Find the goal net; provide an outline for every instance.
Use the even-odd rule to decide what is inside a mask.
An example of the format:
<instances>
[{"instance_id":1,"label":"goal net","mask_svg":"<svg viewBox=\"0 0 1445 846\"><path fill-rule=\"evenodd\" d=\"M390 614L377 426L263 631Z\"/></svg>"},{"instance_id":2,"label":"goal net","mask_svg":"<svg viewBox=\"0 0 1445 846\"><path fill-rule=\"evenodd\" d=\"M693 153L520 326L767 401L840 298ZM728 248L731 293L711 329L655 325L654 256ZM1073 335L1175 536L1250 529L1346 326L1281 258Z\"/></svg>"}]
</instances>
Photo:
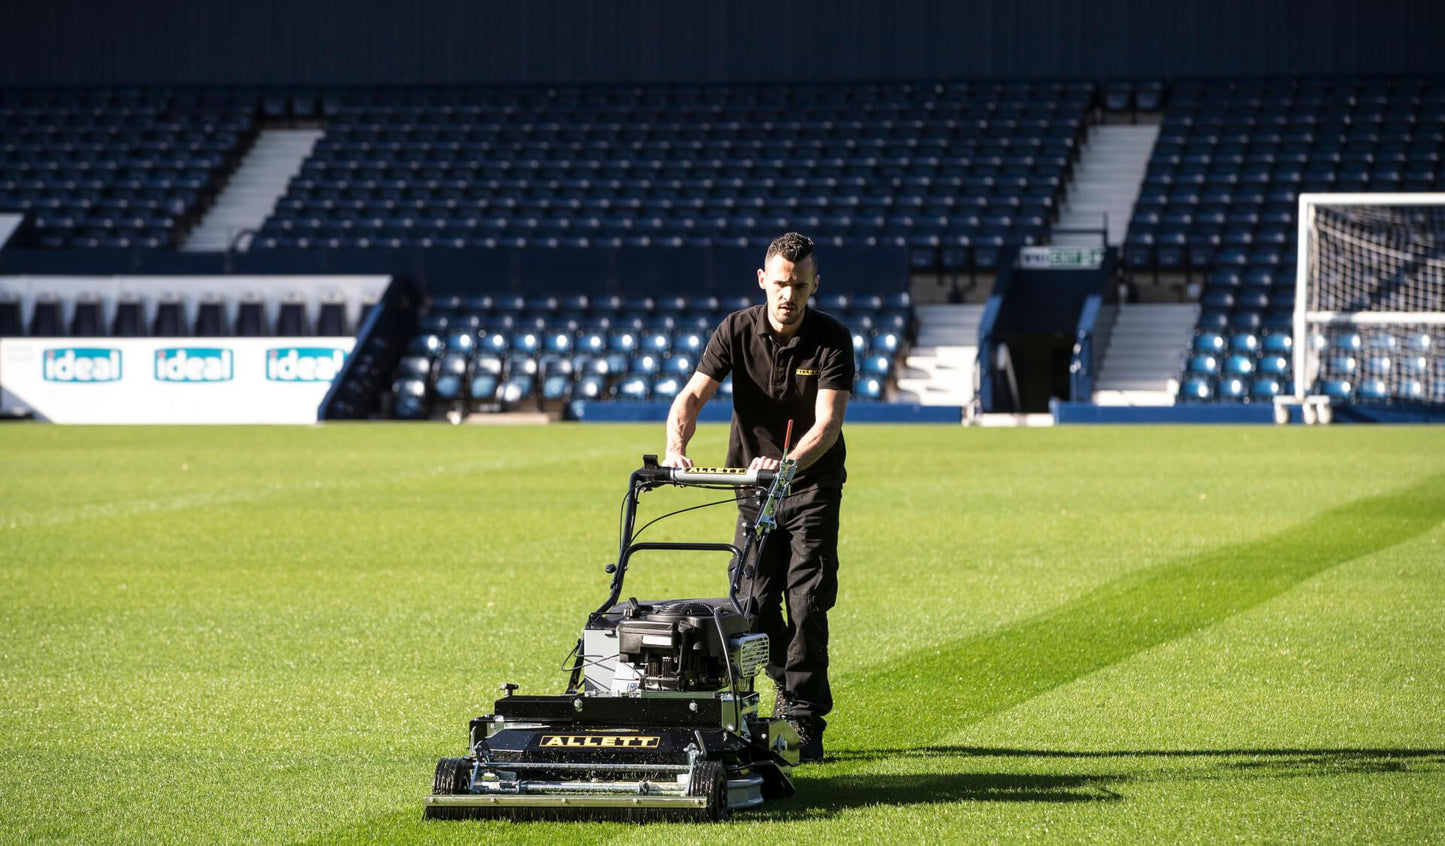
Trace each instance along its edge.
<instances>
[{"instance_id":1,"label":"goal net","mask_svg":"<svg viewBox=\"0 0 1445 846\"><path fill-rule=\"evenodd\" d=\"M1445 403L1445 194L1302 194L1299 198L1299 230L1294 331L1294 392L1297 399L1320 395L1351 403Z\"/></svg>"}]
</instances>

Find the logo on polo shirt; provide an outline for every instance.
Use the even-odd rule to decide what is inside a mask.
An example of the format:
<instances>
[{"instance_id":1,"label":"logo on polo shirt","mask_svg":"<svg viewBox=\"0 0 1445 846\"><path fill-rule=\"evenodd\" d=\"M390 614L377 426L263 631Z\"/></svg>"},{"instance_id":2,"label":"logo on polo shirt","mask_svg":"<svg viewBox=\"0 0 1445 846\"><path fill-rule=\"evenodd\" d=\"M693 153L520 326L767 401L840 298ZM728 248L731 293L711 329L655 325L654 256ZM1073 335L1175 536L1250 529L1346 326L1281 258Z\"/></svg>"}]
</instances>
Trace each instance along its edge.
<instances>
[{"instance_id":1,"label":"logo on polo shirt","mask_svg":"<svg viewBox=\"0 0 1445 846\"><path fill-rule=\"evenodd\" d=\"M800 369L795 370L795 375L800 376L815 376L819 375L820 371L815 369L798 368Z\"/></svg>"}]
</instances>

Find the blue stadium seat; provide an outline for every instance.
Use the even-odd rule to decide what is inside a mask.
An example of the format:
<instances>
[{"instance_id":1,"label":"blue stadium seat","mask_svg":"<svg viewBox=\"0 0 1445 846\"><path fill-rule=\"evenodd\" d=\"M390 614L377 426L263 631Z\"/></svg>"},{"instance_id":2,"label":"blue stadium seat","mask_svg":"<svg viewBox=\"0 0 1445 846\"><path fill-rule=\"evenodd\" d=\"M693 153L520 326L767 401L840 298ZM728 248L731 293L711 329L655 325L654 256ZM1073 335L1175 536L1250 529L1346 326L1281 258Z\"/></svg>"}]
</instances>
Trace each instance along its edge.
<instances>
[{"instance_id":1,"label":"blue stadium seat","mask_svg":"<svg viewBox=\"0 0 1445 846\"><path fill-rule=\"evenodd\" d=\"M1358 332L1348 331L1335 335L1331 342L1332 348L1338 351L1359 352L1364 350L1364 343L1362 337Z\"/></svg>"},{"instance_id":2,"label":"blue stadium seat","mask_svg":"<svg viewBox=\"0 0 1445 846\"><path fill-rule=\"evenodd\" d=\"M651 381L645 376L639 375L637 376L629 376L620 381L616 388L618 398L633 400L644 400L650 398Z\"/></svg>"},{"instance_id":3,"label":"blue stadium seat","mask_svg":"<svg viewBox=\"0 0 1445 846\"><path fill-rule=\"evenodd\" d=\"M1255 361L1250 355L1236 353L1228 356L1224 361L1223 371L1226 376L1237 376L1244 377L1253 374L1256 368ZM1227 395L1222 388L1220 393Z\"/></svg>"},{"instance_id":4,"label":"blue stadium seat","mask_svg":"<svg viewBox=\"0 0 1445 846\"><path fill-rule=\"evenodd\" d=\"M448 352L461 355L464 359L475 351L477 346L477 338L473 332L462 329L453 329L448 334L445 345Z\"/></svg>"},{"instance_id":5,"label":"blue stadium seat","mask_svg":"<svg viewBox=\"0 0 1445 846\"><path fill-rule=\"evenodd\" d=\"M1287 356L1292 353L1293 337L1289 332L1266 332L1262 339L1261 346L1262 352L1279 354Z\"/></svg>"},{"instance_id":6,"label":"blue stadium seat","mask_svg":"<svg viewBox=\"0 0 1445 846\"><path fill-rule=\"evenodd\" d=\"M1402 377L1423 382L1428 378L1432 369L1432 357L1425 355L1416 355L1406 354L1396 359L1396 365Z\"/></svg>"},{"instance_id":7,"label":"blue stadium seat","mask_svg":"<svg viewBox=\"0 0 1445 846\"><path fill-rule=\"evenodd\" d=\"M1229 328L1229 312L1214 310L1204 310L1200 315L1197 326L1200 331L1204 333L1216 334L1225 331Z\"/></svg>"},{"instance_id":8,"label":"blue stadium seat","mask_svg":"<svg viewBox=\"0 0 1445 846\"><path fill-rule=\"evenodd\" d=\"M508 343L508 348L511 352L528 356L535 355L542 350L542 337L538 332L530 331L519 331L511 336Z\"/></svg>"},{"instance_id":9,"label":"blue stadium seat","mask_svg":"<svg viewBox=\"0 0 1445 846\"><path fill-rule=\"evenodd\" d=\"M1326 372L1338 378L1353 378L1360 370L1359 361L1357 357L1349 353L1343 352L1332 352L1325 358L1324 367Z\"/></svg>"},{"instance_id":10,"label":"blue stadium seat","mask_svg":"<svg viewBox=\"0 0 1445 846\"><path fill-rule=\"evenodd\" d=\"M1250 332L1236 332L1231 335L1229 341L1229 350L1232 352L1253 355L1260 351L1260 342L1258 336Z\"/></svg>"},{"instance_id":11,"label":"blue stadium seat","mask_svg":"<svg viewBox=\"0 0 1445 846\"><path fill-rule=\"evenodd\" d=\"M1395 353L1399 348L1398 339L1392 334L1385 332L1371 332L1364 340L1365 349L1373 352L1384 353Z\"/></svg>"},{"instance_id":12,"label":"blue stadium seat","mask_svg":"<svg viewBox=\"0 0 1445 846\"><path fill-rule=\"evenodd\" d=\"M1284 384L1280 379L1266 376L1254 380L1251 386L1250 393L1251 399L1258 401L1267 401L1281 395L1284 389Z\"/></svg>"},{"instance_id":13,"label":"blue stadium seat","mask_svg":"<svg viewBox=\"0 0 1445 846\"><path fill-rule=\"evenodd\" d=\"M677 353L663 360L660 371L665 375L680 377L685 380L690 377L696 367L696 359L686 354Z\"/></svg>"},{"instance_id":14,"label":"blue stadium seat","mask_svg":"<svg viewBox=\"0 0 1445 846\"><path fill-rule=\"evenodd\" d=\"M504 374L506 367L506 361L504 357L498 354L490 352L480 352L472 362L473 373L489 375L499 378Z\"/></svg>"},{"instance_id":15,"label":"blue stadium seat","mask_svg":"<svg viewBox=\"0 0 1445 846\"><path fill-rule=\"evenodd\" d=\"M628 364L627 373L634 375L655 376L661 372L662 357L654 353L644 353L632 357Z\"/></svg>"},{"instance_id":16,"label":"blue stadium seat","mask_svg":"<svg viewBox=\"0 0 1445 846\"><path fill-rule=\"evenodd\" d=\"M1202 332L1195 337L1192 348L1195 353L1214 354L1223 353L1227 348L1227 344L1223 335L1216 332Z\"/></svg>"},{"instance_id":17,"label":"blue stadium seat","mask_svg":"<svg viewBox=\"0 0 1445 846\"><path fill-rule=\"evenodd\" d=\"M1258 358L1257 370L1262 376L1283 377L1291 371L1291 364L1289 359L1283 355L1267 353Z\"/></svg>"},{"instance_id":18,"label":"blue stadium seat","mask_svg":"<svg viewBox=\"0 0 1445 846\"><path fill-rule=\"evenodd\" d=\"M541 398L545 401L563 401L570 399L573 382L569 376L558 374L543 377L541 392Z\"/></svg>"},{"instance_id":19,"label":"blue stadium seat","mask_svg":"<svg viewBox=\"0 0 1445 846\"><path fill-rule=\"evenodd\" d=\"M481 337L478 346L479 351L487 352L498 355L505 355L510 349L510 339L508 335L501 332L490 332Z\"/></svg>"},{"instance_id":20,"label":"blue stadium seat","mask_svg":"<svg viewBox=\"0 0 1445 846\"><path fill-rule=\"evenodd\" d=\"M432 367L432 359L425 355L407 355L400 360L398 368L402 379L412 379L424 381L430 378Z\"/></svg>"},{"instance_id":21,"label":"blue stadium seat","mask_svg":"<svg viewBox=\"0 0 1445 846\"><path fill-rule=\"evenodd\" d=\"M419 379L400 379L392 387L392 402L393 416L398 419L413 420L420 419L427 414L426 393L426 383Z\"/></svg>"},{"instance_id":22,"label":"blue stadium seat","mask_svg":"<svg viewBox=\"0 0 1445 846\"><path fill-rule=\"evenodd\" d=\"M1393 368L1394 360L1391 355L1374 352L1370 352L1363 357L1362 369L1365 374L1377 377L1388 377ZM1364 390L1363 383L1359 389Z\"/></svg>"},{"instance_id":23,"label":"blue stadium seat","mask_svg":"<svg viewBox=\"0 0 1445 846\"><path fill-rule=\"evenodd\" d=\"M572 394L573 398L593 400L601 399L605 396L606 388L605 378L595 374L581 376L575 384Z\"/></svg>"},{"instance_id":24,"label":"blue stadium seat","mask_svg":"<svg viewBox=\"0 0 1445 846\"><path fill-rule=\"evenodd\" d=\"M1230 328L1236 332L1257 333L1264 328L1264 317L1260 312L1249 310L1236 310L1230 317Z\"/></svg>"},{"instance_id":25,"label":"blue stadium seat","mask_svg":"<svg viewBox=\"0 0 1445 846\"><path fill-rule=\"evenodd\" d=\"M1179 399L1184 402L1196 402L1209 401L1214 398L1213 380L1205 377L1191 377L1185 379L1181 385L1179 393Z\"/></svg>"},{"instance_id":26,"label":"blue stadium seat","mask_svg":"<svg viewBox=\"0 0 1445 846\"><path fill-rule=\"evenodd\" d=\"M650 388L650 393L652 397L660 399L671 399L679 392L685 381L677 376L664 375L653 382Z\"/></svg>"},{"instance_id":27,"label":"blue stadium seat","mask_svg":"<svg viewBox=\"0 0 1445 846\"><path fill-rule=\"evenodd\" d=\"M461 395L467 380L468 360L464 353L448 353L437 364L433 390L438 398L449 401L458 399Z\"/></svg>"},{"instance_id":28,"label":"blue stadium seat","mask_svg":"<svg viewBox=\"0 0 1445 846\"><path fill-rule=\"evenodd\" d=\"M708 338L705 334L693 331L684 331L675 338L673 346L674 352L686 354L695 357L701 355L706 346Z\"/></svg>"},{"instance_id":29,"label":"blue stadium seat","mask_svg":"<svg viewBox=\"0 0 1445 846\"><path fill-rule=\"evenodd\" d=\"M609 339L608 346L609 351L624 353L631 353L637 351L640 347L640 339L636 332L630 331L618 331L613 333Z\"/></svg>"},{"instance_id":30,"label":"blue stadium seat","mask_svg":"<svg viewBox=\"0 0 1445 846\"><path fill-rule=\"evenodd\" d=\"M1221 365L1218 357L1212 354L1194 354L1188 360L1186 366L1186 375L1191 376L1198 375L1214 377L1221 372Z\"/></svg>"},{"instance_id":31,"label":"blue stadium seat","mask_svg":"<svg viewBox=\"0 0 1445 846\"><path fill-rule=\"evenodd\" d=\"M883 382L875 377L863 377L856 381L851 395L853 399L864 401L880 401L883 397Z\"/></svg>"},{"instance_id":32,"label":"blue stadium seat","mask_svg":"<svg viewBox=\"0 0 1445 846\"><path fill-rule=\"evenodd\" d=\"M1219 380L1215 389L1216 396L1221 400L1236 401L1242 401L1249 398L1249 387L1245 379L1239 376L1227 376Z\"/></svg>"},{"instance_id":33,"label":"blue stadium seat","mask_svg":"<svg viewBox=\"0 0 1445 846\"><path fill-rule=\"evenodd\" d=\"M887 355L871 354L865 357L858 368L858 372L866 376L886 379L892 371L892 359Z\"/></svg>"},{"instance_id":34,"label":"blue stadium seat","mask_svg":"<svg viewBox=\"0 0 1445 846\"><path fill-rule=\"evenodd\" d=\"M506 378L497 388L493 399L506 407L515 408L521 404L533 398L535 391L535 381L532 375L514 375Z\"/></svg>"},{"instance_id":35,"label":"blue stadium seat","mask_svg":"<svg viewBox=\"0 0 1445 846\"><path fill-rule=\"evenodd\" d=\"M1380 379L1365 379L1359 385L1356 391L1355 398L1360 401L1384 402L1391 398L1390 391L1385 381Z\"/></svg>"}]
</instances>

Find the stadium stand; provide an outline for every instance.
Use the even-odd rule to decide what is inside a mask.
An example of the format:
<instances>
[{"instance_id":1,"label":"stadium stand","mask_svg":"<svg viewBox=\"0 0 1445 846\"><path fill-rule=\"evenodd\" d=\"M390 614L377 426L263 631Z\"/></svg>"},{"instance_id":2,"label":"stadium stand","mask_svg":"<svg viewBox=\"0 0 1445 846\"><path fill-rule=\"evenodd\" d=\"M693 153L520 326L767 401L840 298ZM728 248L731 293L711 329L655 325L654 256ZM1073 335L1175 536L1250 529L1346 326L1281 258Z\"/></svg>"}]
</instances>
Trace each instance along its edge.
<instances>
[{"instance_id":1,"label":"stadium stand","mask_svg":"<svg viewBox=\"0 0 1445 846\"><path fill-rule=\"evenodd\" d=\"M251 248L442 247L763 246L779 232L799 228L826 242L911 246L916 268L990 269L1003 245L1043 242L1072 165L1095 91L1091 83L839 84L823 86L694 85L632 87L376 89L321 97L326 132Z\"/></svg>"},{"instance_id":2,"label":"stadium stand","mask_svg":"<svg viewBox=\"0 0 1445 846\"><path fill-rule=\"evenodd\" d=\"M311 120L326 132L250 245L251 253L486 250L760 249L783 229L800 229L831 246L906 248L914 272L989 272L1013 246L1047 242L1092 114L1164 121L1129 227L1122 256L1130 274L1181 274L1198 282L1202 307L1178 390L1181 402L1262 402L1293 391L1291 320L1294 303L1296 201L1302 191L1437 191L1445 136L1445 85L1429 77L1353 77L1182 82L1003 82L364 87L286 92L239 88L0 89L0 208L28 216L15 242L24 249L170 251L195 223L261 127L274 120ZM423 416L444 407L503 408L590 399L660 397L684 379L717 319L739 304L690 293L672 299L574 294L548 276L545 297L438 297L424 308L414 356L425 359L425 372L395 372L396 416ZM351 334L343 308L268 302L116 304L40 300L24 315L16 302L0 302L0 336L238 336ZM909 306L838 295L816 305L843 317L855 331L859 399L887 399L913 334ZM1390 366L1426 386L1443 370L1437 342L1412 351L1351 349L1349 332L1321 335L1329 393L1341 398L1372 397Z\"/></svg>"},{"instance_id":3,"label":"stadium stand","mask_svg":"<svg viewBox=\"0 0 1445 846\"><path fill-rule=\"evenodd\" d=\"M121 88L113 89L0 89L0 210L27 212L26 235L37 247L54 248L166 249L176 246L178 233L190 225L253 131L256 99L224 91L183 91L163 89Z\"/></svg>"},{"instance_id":4,"label":"stadium stand","mask_svg":"<svg viewBox=\"0 0 1445 846\"><path fill-rule=\"evenodd\" d=\"M457 412L535 410L559 410L575 399L670 399L689 377L713 327L729 312L752 303L746 298L631 298L450 296L429 302L398 364L392 384L391 415L401 419L417 419ZM911 336L913 319L910 297L901 293L891 296L824 295L814 304L852 326L857 369L854 397L866 401L886 399ZM727 399L727 385L714 399Z\"/></svg>"},{"instance_id":5,"label":"stadium stand","mask_svg":"<svg viewBox=\"0 0 1445 846\"><path fill-rule=\"evenodd\" d=\"M1168 93L1168 108L1125 241L1125 260L1131 271L1197 274L1202 278L1201 309L1194 345L1221 333L1228 335L1236 369L1214 372L1197 356L1191 357L1180 382L1180 401L1266 401L1293 390L1288 343L1294 309L1298 194L1305 192L1429 192L1441 187L1441 151L1445 146L1445 84L1429 77L1296 79L1176 83ZM1344 400L1353 396L1357 377L1344 367L1330 381L1329 393ZM1250 379L1267 362L1272 372ZM1252 365L1248 375L1241 370L1244 358ZM1332 336L1320 341L1334 346L1340 341Z\"/></svg>"}]
</instances>

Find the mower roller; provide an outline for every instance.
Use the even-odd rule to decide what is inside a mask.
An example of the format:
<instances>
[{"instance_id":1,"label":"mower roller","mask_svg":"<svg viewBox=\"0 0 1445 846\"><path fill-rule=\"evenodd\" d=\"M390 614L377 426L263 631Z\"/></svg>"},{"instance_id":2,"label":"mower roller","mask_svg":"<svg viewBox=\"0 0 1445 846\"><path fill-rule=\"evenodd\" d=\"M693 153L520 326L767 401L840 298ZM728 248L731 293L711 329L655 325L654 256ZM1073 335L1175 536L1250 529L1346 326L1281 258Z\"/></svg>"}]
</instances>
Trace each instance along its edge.
<instances>
[{"instance_id":1,"label":"mower roller","mask_svg":"<svg viewBox=\"0 0 1445 846\"><path fill-rule=\"evenodd\" d=\"M505 684L492 712L470 721L468 756L440 759L423 815L429 819L588 819L716 821L792 793L791 768L798 763L799 738L787 721L760 717L754 680L770 656L767 636L756 631L757 610L741 597L792 483L795 465L785 460L777 470L662 467L650 454L632 475L624 504L617 562L609 565L610 595L587 619L576 647L567 691L560 695L516 695L516 685ZM640 494L666 486L743 490L740 495L762 495L761 507L740 548L733 543L637 542L635 525ZM637 552L702 552L731 554L727 597L639 602L636 598L621 599L629 563Z\"/></svg>"}]
</instances>

